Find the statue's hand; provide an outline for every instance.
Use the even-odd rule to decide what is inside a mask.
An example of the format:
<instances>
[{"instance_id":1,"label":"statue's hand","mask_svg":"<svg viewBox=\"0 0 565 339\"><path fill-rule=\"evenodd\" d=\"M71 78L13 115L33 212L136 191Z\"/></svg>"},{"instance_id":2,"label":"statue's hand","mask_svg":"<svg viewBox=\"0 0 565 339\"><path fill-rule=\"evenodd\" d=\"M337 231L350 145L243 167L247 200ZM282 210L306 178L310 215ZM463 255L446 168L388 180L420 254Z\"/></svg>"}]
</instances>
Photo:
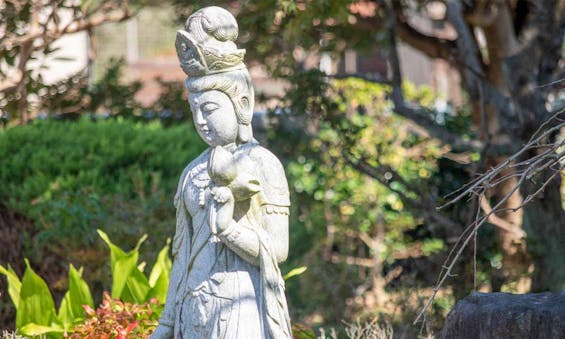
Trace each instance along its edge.
<instances>
[{"instance_id":1,"label":"statue's hand","mask_svg":"<svg viewBox=\"0 0 565 339\"><path fill-rule=\"evenodd\" d=\"M172 339L173 337L173 328L170 326L159 324L155 330L150 336L149 339Z\"/></svg>"},{"instance_id":2,"label":"statue's hand","mask_svg":"<svg viewBox=\"0 0 565 339\"><path fill-rule=\"evenodd\" d=\"M215 201L220 204L225 204L231 197L233 200L233 194L229 187L223 186L219 186L221 187L214 187L211 192L213 196Z\"/></svg>"},{"instance_id":3,"label":"statue's hand","mask_svg":"<svg viewBox=\"0 0 565 339\"><path fill-rule=\"evenodd\" d=\"M216 213L215 222L215 226L218 233L221 233L229 227L233 220L233 215L234 211L235 201L232 191L227 187L223 186L221 187L214 187L211 192L214 198L215 202Z\"/></svg>"}]
</instances>

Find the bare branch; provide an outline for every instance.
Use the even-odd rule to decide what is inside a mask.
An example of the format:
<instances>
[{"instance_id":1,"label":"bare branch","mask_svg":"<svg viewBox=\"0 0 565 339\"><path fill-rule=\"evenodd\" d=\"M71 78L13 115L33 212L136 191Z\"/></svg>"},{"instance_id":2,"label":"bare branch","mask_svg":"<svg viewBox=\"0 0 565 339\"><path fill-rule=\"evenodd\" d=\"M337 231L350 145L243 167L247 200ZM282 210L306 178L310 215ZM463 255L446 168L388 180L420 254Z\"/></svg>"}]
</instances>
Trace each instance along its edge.
<instances>
[{"instance_id":1,"label":"bare branch","mask_svg":"<svg viewBox=\"0 0 565 339\"><path fill-rule=\"evenodd\" d=\"M413 27L408 23L400 12L396 17L396 31L399 37L410 46L418 50L431 58L438 58L448 60L452 59L456 46L455 42L450 40L442 39L424 34Z\"/></svg>"},{"instance_id":2,"label":"bare branch","mask_svg":"<svg viewBox=\"0 0 565 339\"><path fill-rule=\"evenodd\" d=\"M446 198L458 194L446 203L437 209L442 209L457 202L472 193L477 194L477 190L489 188L493 188L493 180L499 176L503 169L510 166L531 168L530 172L534 170L531 166L540 165L539 160L549 159L550 155L563 145L565 141L558 142L553 144L542 153L520 162L517 162L518 159L531 150L539 147L547 137L558 131L565 126L565 122L559 120L559 116L565 112L565 109L556 113L541 126L531 138L529 142L525 145L517 152L486 173L478 177L474 180L448 195ZM540 132L545 128L544 132ZM495 181L494 183L500 183ZM545 127L552 126L548 128Z\"/></svg>"},{"instance_id":3,"label":"bare branch","mask_svg":"<svg viewBox=\"0 0 565 339\"><path fill-rule=\"evenodd\" d=\"M488 217L487 221L492 224L506 231L511 232L516 234L522 238L526 237L526 233L521 229L494 214L493 210L485 197L481 196L479 199L480 203L480 206L483 211Z\"/></svg>"},{"instance_id":4,"label":"bare branch","mask_svg":"<svg viewBox=\"0 0 565 339\"><path fill-rule=\"evenodd\" d=\"M438 281L434 287L432 295L413 323L425 318L425 314L444 282L449 277L455 264L468 244L475 237L477 230L487 222L511 232L519 232L519 236L525 236L521 230L497 217L495 213L506 211L516 211L522 208L545 189L565 167L565 152L563 148L565 144L565 140L557 141L548 145L544 142L557 131L565 127L565 123L560 117L565 111L562 109L542 125L525 146L512 156L458 191L458 195L440 208L450 205L469 195L479 197L479 205L483 212L477 211L474 221L467 226L450 252L438 277ZM527 181L531 181L548 168L552 168L553 172L541 183L535 191L524 199L519 206L508 208L502 208L513 194ZM484 198L486 191L514 177L518 178L517 183L491 208ZM522 161L518 161L523 155L539 149L543 145L543 152ZM514 167L515 171L513 175L500 176L508 167Z\"/></svg>"},{"instance_id":5,"label":"bare branch","mask_svg":"<svg viewBox=\"0 0 565 339\"><path fill-rule=\"evenodd\" d=\"M393 7L387 7L389 19L388 25L389 47L388 59L392 70L392 78L391 82L392 88L392 100L394 104L394 109L396 113L404 117L413 121L427 130L431 135L459 150L476 150L482 148L482 143L475 141L471 142L465 141L459 136L449 131L435 122L425 113L425 109L414 104L405 102L402 89L402 79L400 61L397 50L396 33L401 34L402 29L397 24L400 19L394 20L397 16ZM454 48L454 45L448 48Z\"/></svg>"},{"instance_id":6,"label":"bare branch","mask_svg":"<svg viewBox=\"0 0 565 339\"><path fill-rule=\"evenodd\" d=\"M91 15L93 16L89 18L80 18L75 21L72 21L63 27L56 27L52 30L35 31L31 31L27 34L20 36L14 36L6 38L0 45L0 49L10 49L16 46L20 46L34 41L37 39L42 38L44 42L38 49L55 40L66 34L74 33L85 30L91 29L106 23L117 22L125 20L133 16L133 14L128 7L123 7L118 10L105 13Z\"/></svg>"},{"instance_id":7,"label":"bare branch","mask_svg":"<svg viewBox=\"0 0 565 339\"><path fill-rule=\"evenodd\" d=\"M465 77L476 86L477 76L484 77L479 56L477 53L478 49L475 43L471 32L464 19L462 5L460 1L448 0L446 4L446 18L454 27L457 33L457 38L456 43L458 54L458 58L466 65L467 71Z\"/></svg>"}]
</instances>

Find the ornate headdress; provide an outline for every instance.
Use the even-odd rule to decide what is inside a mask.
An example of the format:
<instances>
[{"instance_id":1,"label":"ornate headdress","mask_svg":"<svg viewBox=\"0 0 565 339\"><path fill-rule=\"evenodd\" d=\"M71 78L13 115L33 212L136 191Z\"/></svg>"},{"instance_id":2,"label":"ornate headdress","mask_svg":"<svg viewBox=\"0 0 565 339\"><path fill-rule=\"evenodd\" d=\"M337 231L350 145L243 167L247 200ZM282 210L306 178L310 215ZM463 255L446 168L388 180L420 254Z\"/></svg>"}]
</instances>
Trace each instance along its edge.
<instances>
[{"instance_id":1,"label":"ornate headdress","mask_svg":"<svg viewBox=\"0 0 565 339\"><path fill-rule=\"evenodd\" d=\"M239 69L245 68L243 61L245 53L245 49L238 49L234 42L238 35L238 26L234 17L225 9L213 6L204 8L196 12L189 17L185 25L185 30L178 30L175 45L181 68L190 77L207 75L226 72Z\"/></svg>"}]
</instances>

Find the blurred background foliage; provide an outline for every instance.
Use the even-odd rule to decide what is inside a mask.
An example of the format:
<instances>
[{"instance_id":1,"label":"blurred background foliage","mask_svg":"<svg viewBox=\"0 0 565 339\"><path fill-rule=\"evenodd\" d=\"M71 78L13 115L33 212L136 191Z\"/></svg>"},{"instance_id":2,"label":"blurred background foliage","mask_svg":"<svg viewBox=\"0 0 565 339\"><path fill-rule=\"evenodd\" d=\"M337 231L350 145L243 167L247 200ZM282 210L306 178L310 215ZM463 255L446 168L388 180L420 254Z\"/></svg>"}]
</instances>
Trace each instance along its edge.
<instances>
[{"instance_id":1,"label":"blurred background foliage","mask_svg":"<svg viewBox=\"0 0 565 339\"><path fill-rule=\"evenodd\" d=\"M296 267L307 266L305 273L286 281L292 319L317 330L333 327L343 336L345 323L380 321L392 325L397 337L416 337L421 327L410 325L432 291L450 249L476 212L471 201L463 201L435 214L436 206L446 201L443 197L465 184L486 167L487 157L477 119L471 90L463 94L463 104L443 111L434 106L445 93L404 81L391 81L394 70L388 59L380 76L361 74L333 76L310 65L307 56L328 54L337 59L350 49L368 53L378 46L380 60L388 58L396 46L387 28L395 13L381 2L331 1L222 1L218 3L236 13L241 32L239 42L246 49L249 66L261 65L269 75L284 80L283 94L258 94L261 111L256 136L284 162L291 192L291 253L281 270L285 273ZM133 7L122 1L98 1L94 7L71 5L78 23L103 15L108 25L86 28L92 41L100 39L95 66L61 80L46 83L32 61L37 55L27 52L30 48L46 56L57 52L56 40L41 32L42 44L27 41L36 14L30 2L8 1L0 7L4 30L14 28L0 45L0 64L19 68L21 73L0 72L3 87L0 96L0 223L0 265L10 264L21 277L25 269L23 258L30 258L31 266L46 280L58 304L67 288L67 264L82 266L97 306L104 292L112 289L106 249L95 233L99 227L119 246L132 249L143 233L150 235L140 253L140 261L154 262L165 241L174 231L175 212L171 202L181 170L206 147L194 131L183 82L170 78L164 68L152 82L160 89L157 99L147 104L142 80L131 80L132 57L125 38L112 40L124 53L114 60L103 42L125 28L115 24L139 13L137 30L162 32L162 36L145 39L156 43L155 50L142 44L139 55L172 54L163 43L194 10L209 3L174 0L138 13L131 10L155 3L136 2ZM427 315L426 331L437 331L455 301L473 289L516 291L493 225L488 224L479 231L475 249L465 250L453 273L456 277L442 287ZM16 315L4 292L0 297L0 326L12 329ZM406 102L419 108L417 119L409 119L397 109L398 86ZM395 11L410 10L408 16L426 12L423 1L401 1L393 6ZM437 127L464 143L447 143L435 134ZM363 2L374 15L368 18L356 5ZM177 22L163 24L173 15Z\"/></svg>"},{"instance_id":2,"label":"blurred background foliage","mask_svg":"<svg viewBox=\"0 0 565 339\"><path fill-rule=\"evenodd\" d=\"M440 232L432 232L423 225L423 220L404 205L403 195L416 200L423 191L438 197L463 184L470 178L442 157L450 150L417 128L413 123L393 113L389 86L355 78L329 80L317 70L298 74L300 80L286 93L287 113L274 110L272 118L278 121L277 128L269 132L269 145L285 160L287 173L294 199L291 228L291 262L301 263L310 267L298 280L289 282L288 293L297 316L311 323L338 323L343 319L384 317L400 329L413 333L405 323L417 310L428 286L432 286L448 247L448 239ZM349 159L351 153L392 170L383 174L385 183L361 173ZM428 106L436 95L430 88L405 84L407 98ZM454 302L453 294L438 299L432 318L437 327ZM450 117L449 126L469 125L469 117L463 111L461 115ZM305 94L304 88L321 89L321 93ZM459 280L461 292L469 287ZM301 140L298 144L287 140ZM321 291L312 295L312 290Z\"/></svg>"}]
</instances>

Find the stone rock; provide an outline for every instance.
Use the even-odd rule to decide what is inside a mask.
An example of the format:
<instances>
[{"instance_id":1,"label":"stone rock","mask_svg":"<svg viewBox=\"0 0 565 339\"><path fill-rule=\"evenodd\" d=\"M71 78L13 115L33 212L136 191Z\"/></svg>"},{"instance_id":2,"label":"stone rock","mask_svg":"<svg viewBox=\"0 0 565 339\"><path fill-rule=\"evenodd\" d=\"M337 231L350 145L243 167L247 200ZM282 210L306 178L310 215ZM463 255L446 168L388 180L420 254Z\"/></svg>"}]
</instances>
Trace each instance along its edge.
<instances>
[{"instance_id":1,"label":"stone rock","mask_svg":"<svg viewBox=\"0 0 565 339\"><path fill-rule=\"evenodd\" d=\"M474 292L462 300L458 301L447 317L444 327L436 337L440 339L449 338L467 338L471 339L486 338L565 338L565 291L553 293L549 292L518 295L507 293L484 293Z\"/></svg>"}]
</instances>

